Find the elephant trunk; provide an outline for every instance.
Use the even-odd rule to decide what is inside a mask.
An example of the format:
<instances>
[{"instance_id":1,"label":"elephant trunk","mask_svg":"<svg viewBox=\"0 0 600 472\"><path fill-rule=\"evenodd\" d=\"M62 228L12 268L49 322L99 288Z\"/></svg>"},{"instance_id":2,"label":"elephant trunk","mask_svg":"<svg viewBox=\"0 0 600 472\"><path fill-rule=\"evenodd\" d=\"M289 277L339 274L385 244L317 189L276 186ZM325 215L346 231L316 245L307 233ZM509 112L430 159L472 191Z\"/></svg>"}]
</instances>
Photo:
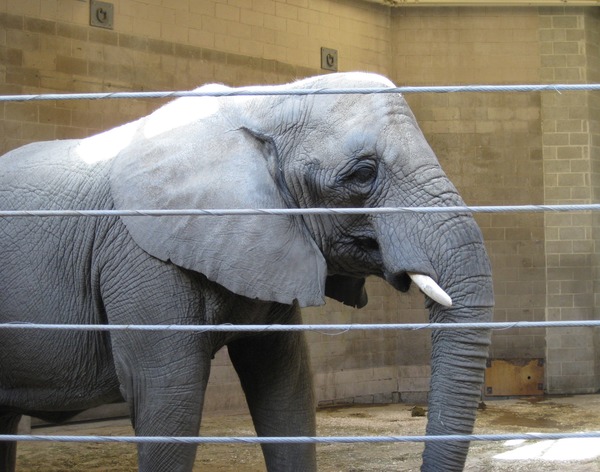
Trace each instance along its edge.
<instances>
[{"instance_id":1,"label":"elephant trunk","mask_svg":"<svg viewBox=\"0 0 600 472\"><path fill-rule=\"evenodd\" d=\"M490 265L480 231L471 215L461 214L443 218L439 216L403 216L402 220L379 219L381 234L389 234L382 239L382 255L386 269L385 278L399 290L407 290L409 277L415 281L414 274L423 274L429 287L421 288L426 295L426 305L433 323L487 322L491 320L494 304ZM471 434L481 390L490 337L490 330L472 329L436 330L432 332L432 370L427 431L427 435ZM450 471L463 469L469 442L428 442L425 447L422 470ZM432 287L434 280L439 287Z\"/></svg>"},{"instance_id":2,"label":"elephant trunk","mask_svg":"<svg viewBox=\"0 0 600 472\"><path fill-rule=\"evenodd\" d=\"M490 342L490 329L462 329L458 330L434 330L432 334L431 384L430 388L427 435L471 434L483 383L485 366ZM440 267L438 284L446 289L453 302L452 307L444 306L428 298L427 303L430 313L430 321L434 323L463 322L471 323L491 321L493 312L493 291L489 261L481 237L479 229L470 217L460 218L460 224L447 229L444 246L437 251L437 258L432 261L434 266ZM469 443L454 441L427 443L424 451L422 471L441 470L447 471L463 470Z\"/></svg>"},{"instance_id":3,"label":"elephant trunk","mask_svg":"<svg viewBox=\"0 0 600 472\"><path fill-rule=\"evenodd\" d=\"M426 435L472 434L478 402L480 398L489 341L489 330L435 330L432 334L432 367ZM463 470L469 445L468 442L428 442L425 447L422 471L440 470L449 471ZM466 316L469 322L489 321L491 317L491 308L481 308L470 310L463 308L459 318L444 312L440 314L441 318L447 316L454 322ZM438 322L443 320L435 318L431 321Z\"/></svg>"}]
</instances>

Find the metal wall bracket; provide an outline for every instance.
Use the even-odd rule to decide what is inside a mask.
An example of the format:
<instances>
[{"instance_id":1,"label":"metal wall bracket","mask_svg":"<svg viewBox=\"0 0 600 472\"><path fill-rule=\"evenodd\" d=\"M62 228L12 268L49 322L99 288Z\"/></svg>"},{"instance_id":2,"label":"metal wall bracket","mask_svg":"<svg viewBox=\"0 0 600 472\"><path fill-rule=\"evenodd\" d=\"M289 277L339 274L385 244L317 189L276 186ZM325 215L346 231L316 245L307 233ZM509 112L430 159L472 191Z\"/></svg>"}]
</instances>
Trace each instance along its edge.
<instances>
[{"instance_id":1,"label":"metal wall bracket","mask_svg":"<svg viewBox=\"0 0 600 472\"><path fill-rule=\"evenodd\" d=\"M334 71L338 71L338 54L337 50L321 47L321 68L327 70Z\"/></svg>"},{"instance_id":2,"label":"metal wall bracket","mask_svg":"<svg viewBox=\"0 0 600 472\"><path fill-rule=\"evenodd\" d=\"M113 29L114 9L113 4L106 2L91 0L90 5L90 25L93 26L108 29Z\"/></svg>"}]
</instances>

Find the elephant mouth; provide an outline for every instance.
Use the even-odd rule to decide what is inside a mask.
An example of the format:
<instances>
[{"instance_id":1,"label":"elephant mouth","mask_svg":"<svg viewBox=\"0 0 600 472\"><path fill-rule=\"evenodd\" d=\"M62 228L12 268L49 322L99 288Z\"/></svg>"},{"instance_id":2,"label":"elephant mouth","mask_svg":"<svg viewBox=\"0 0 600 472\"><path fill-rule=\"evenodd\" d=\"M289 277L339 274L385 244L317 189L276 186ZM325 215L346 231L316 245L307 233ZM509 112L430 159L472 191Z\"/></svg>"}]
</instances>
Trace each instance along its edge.
<instances>
[{"instance_id":1,"label":"elephant mouth","mask_svg":"<svg viewBox=\"0 0 600 472\"><path fill-rule=\"evenodd\" d=\"M431 277L416 271L404 270L404 271L391 274L385 274L384 277L391 286L402 292L407 292L410 288L412 281L416 284L424 294L439 304L448 307L452 306L452 299ZM380 254L380 247L378 242L375 238L367 237L355 238L355 242L365 253L375 253Z\"/></svg>"},{"instance_id":2,"label":"elephant mouth","mask_svg":"<svg viewBox=\"0 0 600 472\"><path fill-rule=\"evenodd\" d=\"M395 289L401 292L407 292L410 288L412 281L407 272L403 272L395 274L386 274L385 277L386 281Z\"/></svg>"}]
</instances>

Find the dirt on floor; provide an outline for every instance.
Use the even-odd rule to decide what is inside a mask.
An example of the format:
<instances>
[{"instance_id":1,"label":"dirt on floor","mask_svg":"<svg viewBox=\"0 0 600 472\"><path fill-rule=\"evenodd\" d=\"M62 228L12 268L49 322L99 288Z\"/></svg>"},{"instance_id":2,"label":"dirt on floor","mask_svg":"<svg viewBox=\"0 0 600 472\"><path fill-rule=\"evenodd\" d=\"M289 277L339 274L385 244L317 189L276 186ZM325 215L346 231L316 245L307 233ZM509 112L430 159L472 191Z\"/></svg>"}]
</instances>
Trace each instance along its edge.
<instances>
[{"instance_id":1,"label":"dirt on floor","mask_svg":"<svg viewBox=\"0 0 600 472\"><path fill-rule=\"evenodd\" d=\"M478 412L475 433L492 434L531 432L567 432L600 431L600 395L583 395L570 397L527 398L506 400L488 400ZM578 472L600 471L600 438L571 440L472 442L465 470L470 472L489 471L497 472L518 471ZM17 472L105 471L118 472L132 472L137 470L135 445L123 444L24 442L19 444ZM426 417L411 417L411 410L416 405L395 404L389 405L336 407L319 410L317 415L319 436L401 435L424 435ZM318 446L319 471L365 472L370 471L419 471L423 443L360 443L356 444L327 444ZM225 472L265 471L259 445L204 445L199 448L194 471ZM103 422L33 429L34 434L63 435L133 435L126 419ZM202 436L249 436L254 434L249 415L221 415L207 414L203 421Z\"/></svg>"}]
</instances>

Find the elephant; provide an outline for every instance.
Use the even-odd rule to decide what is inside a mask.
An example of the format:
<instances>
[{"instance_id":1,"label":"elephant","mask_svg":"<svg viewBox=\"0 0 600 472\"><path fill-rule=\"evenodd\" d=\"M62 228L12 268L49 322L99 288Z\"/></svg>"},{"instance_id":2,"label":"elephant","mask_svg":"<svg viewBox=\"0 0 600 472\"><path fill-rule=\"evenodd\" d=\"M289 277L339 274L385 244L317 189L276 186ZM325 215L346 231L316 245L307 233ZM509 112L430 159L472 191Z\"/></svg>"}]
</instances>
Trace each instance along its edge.
<instances>
[{"instance_id":1,"label":"elephant","mask_svg":"<svg viewBox=\"0 0 600 472\"><path fill-rule=\"evenodd\" d=\"M0 323L217 325L221 324L301 324L300 308L324 304L326 296L358 309L367 304L365 277L376 275L403 293L414 283L422 289L431 322L482 322L491 320L493 308L491 269L480 229L469 211L415 213L267 214L213 216L124 214L89 217L1 218L0 229ZM463 200L444 172L401 93L358 94L280 95L281 90L393 88L391 80L373 73L347 72L306 78L287 85L250 87L251 95L186 97L174 99L146 117L87 138L35 143L18 148L0 158L0 209L37 210L258 209L278 209L464 206ZM197 436L211 361L216 352L225 346L243 389L258 436L315 436L315 403L307 344L303 332L218 332L6 330L0 328L0 434L14 434L21 414L59 422L96 405L122 400L128 403L132 424L137 436ZM431 380L426 435L465 434L472 432L490 338L489 330L432 330ZM196 455L195 445L145 442L137 446L140 471L191 471ZM262 444L264 459L268 471L316 471L314 444ZM426 442L422 470L462 470L469 442ZM15 470L16 443L0 441L0 470ZM227 86L213 84L197 89L201 92L228 91Z\"/></svg>"}]
</instances>

